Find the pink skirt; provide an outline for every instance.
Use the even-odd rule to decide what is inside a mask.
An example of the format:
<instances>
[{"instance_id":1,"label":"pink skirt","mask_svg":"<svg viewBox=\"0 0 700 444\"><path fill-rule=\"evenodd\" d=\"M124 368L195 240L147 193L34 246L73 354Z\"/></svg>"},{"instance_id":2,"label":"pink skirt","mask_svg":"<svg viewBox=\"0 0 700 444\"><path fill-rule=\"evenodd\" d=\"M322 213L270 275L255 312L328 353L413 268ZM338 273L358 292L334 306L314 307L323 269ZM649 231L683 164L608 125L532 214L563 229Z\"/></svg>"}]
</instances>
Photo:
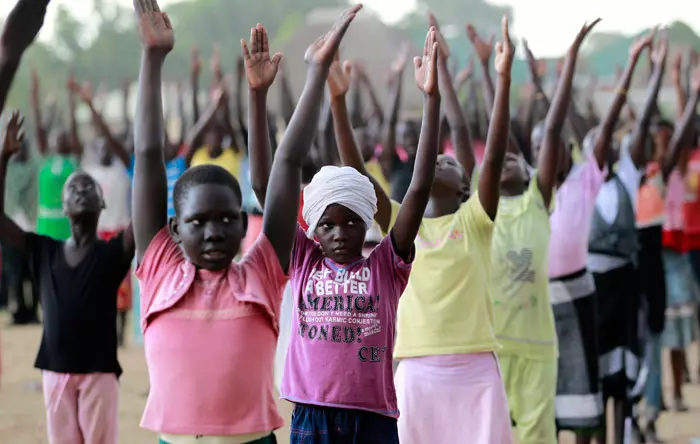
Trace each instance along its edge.
<instances>
[{"instance_id":1,"label":"pink skirt","mask_svg":"<svg viewBox=\"0 0 700 444\"><path fill-rule=\"evenodd\" d=\"M396 389L400 414L398 422L399 437L401 444L451 443L468 442L472 444L512 444L511 425L507 399L496 356L492 353L476 353L474 354L446 355L404 359L400 361L395 377Z\"/></svg>"}]
</instances>

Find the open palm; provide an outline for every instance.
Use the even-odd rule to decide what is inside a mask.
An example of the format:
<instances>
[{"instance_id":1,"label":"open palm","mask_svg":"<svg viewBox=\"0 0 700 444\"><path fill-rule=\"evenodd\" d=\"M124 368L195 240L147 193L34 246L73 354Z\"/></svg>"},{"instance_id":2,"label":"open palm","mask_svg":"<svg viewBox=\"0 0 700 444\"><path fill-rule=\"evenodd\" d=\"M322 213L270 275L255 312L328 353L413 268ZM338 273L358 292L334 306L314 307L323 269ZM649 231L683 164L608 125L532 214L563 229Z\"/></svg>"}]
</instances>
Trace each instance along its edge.
<instances>
[{"instance_id":1,"label":"open palm","mask_svg":"<svg viewBox=\"0 0 700 444\"><path fill-rule=\"evenodd\" d=\"M24 119L20 115L18 111L14 111L12 114L6 127L2 151L2 155L8 158L19 152L23 136L21 132Z\"/></svg>"},{"instance_id":2,"label":"open palm","mask_svg":"<svg viewBox=\"0 0 700 444\"><path fill-rule=\"evenodd\" d=\"M336 52L334 59L330 67L328 81L329 92L332 97L344 96L349 90L351 79L351 62L345 61L342 65L340 62L338 52Z\"/></svg>"},{"instance_id":3,"label":"open palm","mask_svg":"<svg viewBox=\"0 0 700 444\"><path fill-rule=\"evenodd\" d=\"M160 11L157 1L153 0L134 0L134 6L138 24L139 34L144 50L153 55L164 57L174 48L174 34L173 29L167 14Z\"/></svg>"},{"instance_id":4,"label":"open palm","mask_svg":"<svg viewBox=\"0 0 700 444\"><path fill-rule=\"evenodd\" d=\"M333 57L337 50L348 28L355 17L362 7L362 5L358 4L345 11L328 32L319 38L307 48L305 55L306 63L329 66L332 62Z\"/></svg>"},{"instance_id":5,"label":"open palm","mask_svg":"<svg viewBox=\"0 0 700 444\"><path fill-rule=\"evenodd\" d=\"M255 90L268 89L273 83L279 68L279 64L282 59L282 53L276 53L271 59L269 49L269 43L266 29L260 24L250 30L250 49L244 40L240 40L244 58L246 77L247 77L250 88Z\"/></svg>"},{"instance_id":6,"label":"open palm","mask_svg":"<svg viewBox=\"0 0 700 444\"><path fill-rule=\"evenodd\" d=\"M507 18L504 16L501 23L502 41L496 43L495 48L496 55L494 60L496 72L501 75L510 75L514 54L512 45L510 44L509 27Z\"/></svg>"},{"instance_id":7,"label":"open palm","mask_svg":"<svg viewBox=\"0 0 700 444\"><path fill-rule=\"evenodd\" d=\"M432 95L438 92L437 61L439 46L437 39L437 32L435 28L431 27L427 34L422 57L414 57L415 78L418 88L426 94Z\"/></svg>"}]
</instances>

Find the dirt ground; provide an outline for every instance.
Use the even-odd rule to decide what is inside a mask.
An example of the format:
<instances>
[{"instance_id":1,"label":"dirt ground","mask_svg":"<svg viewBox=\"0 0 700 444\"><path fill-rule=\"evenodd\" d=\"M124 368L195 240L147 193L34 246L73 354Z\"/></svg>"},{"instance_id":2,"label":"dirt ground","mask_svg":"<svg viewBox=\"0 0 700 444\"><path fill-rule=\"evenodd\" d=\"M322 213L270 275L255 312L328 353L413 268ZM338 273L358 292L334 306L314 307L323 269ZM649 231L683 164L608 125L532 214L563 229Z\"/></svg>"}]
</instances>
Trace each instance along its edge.
<instances>
[{"instance_id":1,"label":"dirt ground","mask_svg":"<svg viewBox=\"0 0 700 444\"><path fill-rule=\"evenodd\" d=\"M2 377L0 389L0 444L35 444L46 443L43 399L39 384L41 374L33 368L33 362L39 343L41 332L40 327L8 327L8 317L0 313L0 327L2 338ZM120 352L120 361L124 369L121 381L120 416L120 443L128 444L157 443L157 438L151 433L140 429L138 424L145 404L148 385L147 371L142 348L135 346L128 346ZM692 409L687 414L668 413L663 415L659 423L659 435L665 439L667 444L688 444L691 438L700 436L700 385L691 383L685 387L686 401ZM690 359L691 371L697 375L698 361L697 348L694 344ZM291 405L281 400L280 408L287 421L291 415ZM288 429L284 428L276 433L281 444L288 444ZM669 401L669 380L664 382L665 398ZM572 438L566 435L561 444L573 444Z\"/></svg>"}]
</instances>

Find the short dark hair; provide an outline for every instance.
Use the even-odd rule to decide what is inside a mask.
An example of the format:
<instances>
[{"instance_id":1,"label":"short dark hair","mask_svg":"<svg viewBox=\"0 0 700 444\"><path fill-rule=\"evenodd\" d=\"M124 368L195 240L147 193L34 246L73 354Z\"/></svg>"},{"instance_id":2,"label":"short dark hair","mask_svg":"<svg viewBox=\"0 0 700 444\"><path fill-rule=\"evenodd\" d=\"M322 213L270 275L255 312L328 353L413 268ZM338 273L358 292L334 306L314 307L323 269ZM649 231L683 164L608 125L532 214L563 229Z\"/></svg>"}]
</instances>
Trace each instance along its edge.
<instances>
[{"instance_id":1,"label":"short dark hair","mask_svg":"<svg viewBox=\"0 0 700 444\"><path fill-rule=\"evenodd\" d=\"M173 203L176 213L179 212L180 205L182 201L191 188L200 185L210 184L217 185L222 185L231 189L234 193L242 205L242 194L240 186L236 178L223 168L217 165L208 164L192 167L187 170L179 177L174 186L173 193Z\"/></svg>"}]
</instances>

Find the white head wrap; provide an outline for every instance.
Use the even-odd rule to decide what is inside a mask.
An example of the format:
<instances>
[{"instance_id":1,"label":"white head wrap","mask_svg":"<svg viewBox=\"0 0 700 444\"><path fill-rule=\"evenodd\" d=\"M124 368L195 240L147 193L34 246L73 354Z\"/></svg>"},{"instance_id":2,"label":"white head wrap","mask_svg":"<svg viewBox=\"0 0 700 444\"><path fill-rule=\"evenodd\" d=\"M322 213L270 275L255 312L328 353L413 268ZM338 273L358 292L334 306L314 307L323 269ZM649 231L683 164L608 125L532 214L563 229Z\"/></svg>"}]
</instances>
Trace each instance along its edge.
<instances>
[{"instance_id":1,"label":"white head wrap","mask_svg":"<svg viewBox=\"0 0 700 444\"><path fill-rule=\"evenodd\" d=\"M313 239L314 232L319 221L328 206L334 204L339 204L349 209L361 217L368 229L371 227L374 216L377 210L377 200L373 184L369 179L351 167L323 166L304 189L304 200L302 212L303 219L308 225L307 236Z\"/></svg>"}]
</instances>

